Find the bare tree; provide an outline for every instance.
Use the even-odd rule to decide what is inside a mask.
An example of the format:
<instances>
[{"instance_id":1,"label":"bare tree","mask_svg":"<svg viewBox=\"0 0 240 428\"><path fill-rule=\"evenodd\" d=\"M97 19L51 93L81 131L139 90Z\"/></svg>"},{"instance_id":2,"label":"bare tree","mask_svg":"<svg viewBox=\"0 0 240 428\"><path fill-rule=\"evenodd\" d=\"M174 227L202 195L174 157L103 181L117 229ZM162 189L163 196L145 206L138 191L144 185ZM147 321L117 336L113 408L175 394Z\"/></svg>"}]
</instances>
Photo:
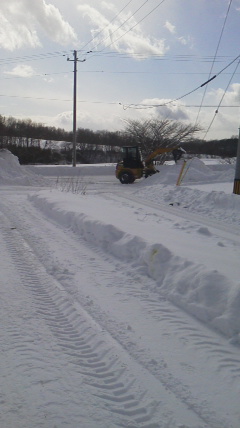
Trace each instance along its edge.
<instances>
[{"instance_id":1,"label":"bare tree","mask_svg":"<svg viewBox=\"0 0 240 428\"><path fill-rule=\"evenodd\" d=\"M195 134L202 129L198 125L184 124L180 122L167 119L162 120L156 119L152 119L141 121L133 120L129 120L124 132L128 141L131 141L131 144L136 144L140 146L145 157L147 156L159 147L175 147L181 145L181 143L190 141L195 138Z\"/></svg>"}]
</instances>

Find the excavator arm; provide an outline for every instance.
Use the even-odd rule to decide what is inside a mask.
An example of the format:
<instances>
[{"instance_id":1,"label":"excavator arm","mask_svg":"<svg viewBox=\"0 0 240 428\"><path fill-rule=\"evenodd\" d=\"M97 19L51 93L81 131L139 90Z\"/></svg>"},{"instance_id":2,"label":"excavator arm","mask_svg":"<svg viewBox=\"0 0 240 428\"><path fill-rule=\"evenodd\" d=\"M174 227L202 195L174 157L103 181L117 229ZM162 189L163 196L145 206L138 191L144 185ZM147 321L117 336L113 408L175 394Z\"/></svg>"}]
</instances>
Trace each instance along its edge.
<instances>
[{"instance_id":1,"label":"excavator arm","mask_svg":"<svg viewBox=\"0 0 240 428\"><path fill-rule=\"evenodd\" d=\"M157 149L148 156L145 160L145 165L148 166L154 159L157 155L162 154L169 152L173 152L173 150L179 149L175 147L176 148L159 148Z\"/></svg>"},{"instance_id":2,"label":"excavator arm","mask_svg":"<svg viewBox=\"0 0 240 428\"><path fill-rule=\"evenodd\" d=\"M145 164L147 168L152 162L155 157L164 153L167 153L172 152L175 162L180 159L184 152L185 153L187 152L181 147L161 147L153 151L145 160Z\"/></svg>"}]
</instances>

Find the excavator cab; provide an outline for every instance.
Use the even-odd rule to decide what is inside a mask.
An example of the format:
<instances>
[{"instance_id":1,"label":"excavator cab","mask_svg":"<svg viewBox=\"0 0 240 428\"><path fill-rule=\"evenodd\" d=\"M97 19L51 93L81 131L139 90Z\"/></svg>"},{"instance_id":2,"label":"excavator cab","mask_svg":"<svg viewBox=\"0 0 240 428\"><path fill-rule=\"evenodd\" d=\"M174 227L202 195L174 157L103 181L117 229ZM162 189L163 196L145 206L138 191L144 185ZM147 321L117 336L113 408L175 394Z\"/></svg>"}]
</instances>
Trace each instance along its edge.
<instances>
[{"instance_id":1,"label":"excavator cab","mask_svg":"<svg viewBox=\"0 0 240 428\"><path fill-rule=\"evenodd\" d=\"M140 149L138 146L123 146L122 149L122 159L117 163L116 170L116 178L118 178L122 184L126 184L133 183L137 179L143 177L143 172L144 166Z\"/></svg>"},{"instance_id":2,"label":"excavator cab","mask_svg":"<svg viewBox=\"0 0 240 428\"><path fill-rule=\"evenodd\" d=\"M127 168L142 168L144 167L140 150L138 146L124 146L123 148L122 146L123 162L123 166Z\"/></svg>"}]
</instances>

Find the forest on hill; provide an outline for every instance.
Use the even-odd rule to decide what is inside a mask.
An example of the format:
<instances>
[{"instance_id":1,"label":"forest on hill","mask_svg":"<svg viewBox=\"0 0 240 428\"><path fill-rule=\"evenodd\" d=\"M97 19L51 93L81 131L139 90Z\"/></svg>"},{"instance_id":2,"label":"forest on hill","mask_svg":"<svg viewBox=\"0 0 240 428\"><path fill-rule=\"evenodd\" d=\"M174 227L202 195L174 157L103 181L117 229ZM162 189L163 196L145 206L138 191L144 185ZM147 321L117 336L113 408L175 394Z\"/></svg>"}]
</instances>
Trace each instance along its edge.
<instances>
[{"instance_id":1,"label":"forest on hill","mask_svg":"<svg viewBox=\"0 0 240 428\"><path fill-rule=\"evenodd\" d=\"M199 127L165 119L165 120L152 119L143 121L129 121L126 127L123 131L95 131L88 129L78 128L76 138L77 162L84 163L118 162L119 157L119 152L121 147L127 145L140 145L144 156L148 155L151 152L157 147L173 147L181 145L189 155L206 155L215 157L230 158L236 156L238 140L237 136L228 139L212 140L204 141L196 137L200 129ZM0 148L6 148L19 158L20 164L39 163L47 164L62 163L71 163L72 157L72 147L73 133L60 128L45 126L43 124L34 122L30 119L17 119L0 115Z\"/></svg>"}]
</instances>

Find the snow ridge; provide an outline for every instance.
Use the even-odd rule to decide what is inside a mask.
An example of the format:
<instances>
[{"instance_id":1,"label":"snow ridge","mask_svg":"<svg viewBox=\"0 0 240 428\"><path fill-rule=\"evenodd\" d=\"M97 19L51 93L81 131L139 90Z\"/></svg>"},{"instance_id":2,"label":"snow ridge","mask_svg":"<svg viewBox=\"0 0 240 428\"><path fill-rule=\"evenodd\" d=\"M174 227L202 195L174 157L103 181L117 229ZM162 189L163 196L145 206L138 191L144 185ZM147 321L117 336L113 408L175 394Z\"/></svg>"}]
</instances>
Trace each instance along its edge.
<instances>
[{"instance_id":1,"label":"snow ridge","mask_svg":"<svg viewBox=\"0 0 240 428\"><path fill-rule=\"evenodd\" d=\"M209 270L204 265L195 263L176 255L165 246L159 243L148 242L141 237L129 234L112 224L106 223L84 213L84 197L82 201L83 206L82 211L67 209L65 204L60 203L60 192L50 193L43 191L29 197L31 201L49 217L83 237L87 241L120 259L132 264L138 270L154 279L159 293L197 318L216 329L230 339L234 343L240 343L240 316L238 312L240 297L239 285L235 284L224 275L216 270ZM65 201L75 196L66 194Z\"/></svg>"}]
</instances>

